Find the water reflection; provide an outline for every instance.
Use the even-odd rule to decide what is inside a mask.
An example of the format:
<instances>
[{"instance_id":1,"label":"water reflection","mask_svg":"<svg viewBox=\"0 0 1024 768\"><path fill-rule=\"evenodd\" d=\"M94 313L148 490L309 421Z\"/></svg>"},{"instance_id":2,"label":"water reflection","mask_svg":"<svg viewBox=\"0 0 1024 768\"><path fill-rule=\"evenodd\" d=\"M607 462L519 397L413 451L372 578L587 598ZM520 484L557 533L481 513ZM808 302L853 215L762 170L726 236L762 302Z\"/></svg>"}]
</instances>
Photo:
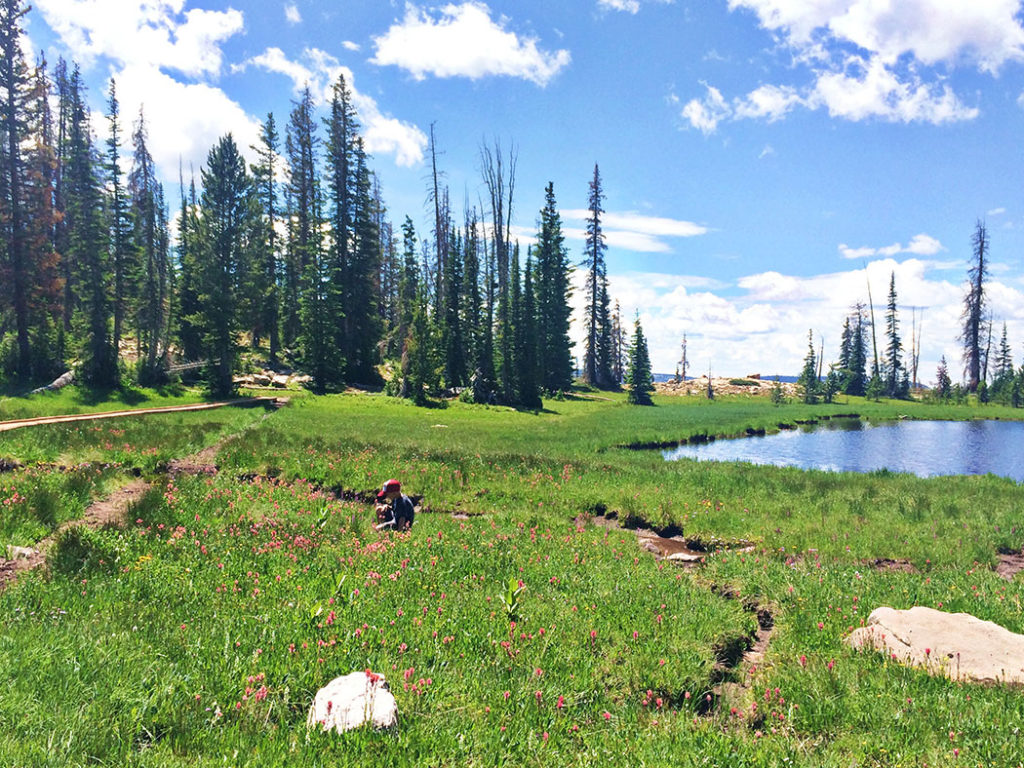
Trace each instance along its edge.
<instances>
[{"instance_id":1,"label":"water reflection","mask_svg":"<svg viewBox=\"0 0 1024 768\"><path fill-rule=\"evenodd\" d=\"M843 418L768 436L716 441L697 445L684 445L662 452L667 461L691 458L699 460L734 461L822 470L867 472L884 469L926 477L959 474L994 474L1024 482L1024 423L1000 421L910 421L873 424Z\"/></svg>"}]
</instances>

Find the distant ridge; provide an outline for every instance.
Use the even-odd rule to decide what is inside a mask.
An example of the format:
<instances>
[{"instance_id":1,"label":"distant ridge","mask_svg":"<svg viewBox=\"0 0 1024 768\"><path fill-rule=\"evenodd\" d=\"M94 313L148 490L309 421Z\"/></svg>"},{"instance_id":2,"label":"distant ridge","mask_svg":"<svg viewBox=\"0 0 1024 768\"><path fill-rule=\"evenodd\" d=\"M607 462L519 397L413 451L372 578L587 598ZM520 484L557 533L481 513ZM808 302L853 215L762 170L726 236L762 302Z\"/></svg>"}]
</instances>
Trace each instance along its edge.
<instances>
[{"instance_id":1,"label":"distant ridge","mask_svg":"<svg viewBox=\"0 0 1024 768\"><path fill-rule=\"evenodd\" d=\"M653 373L653 381L661 383L674 380L675 374ZM785 383L794 383L798 380L798 376L777 375L779 381ZM761 374L760 379L764 381L773 381L776 377L775 375L769 375ZM693 380L700 377L687 376L686 380ZM737 378L744 378L742 377L734 377Z\"/></svg>"}]
</instances>

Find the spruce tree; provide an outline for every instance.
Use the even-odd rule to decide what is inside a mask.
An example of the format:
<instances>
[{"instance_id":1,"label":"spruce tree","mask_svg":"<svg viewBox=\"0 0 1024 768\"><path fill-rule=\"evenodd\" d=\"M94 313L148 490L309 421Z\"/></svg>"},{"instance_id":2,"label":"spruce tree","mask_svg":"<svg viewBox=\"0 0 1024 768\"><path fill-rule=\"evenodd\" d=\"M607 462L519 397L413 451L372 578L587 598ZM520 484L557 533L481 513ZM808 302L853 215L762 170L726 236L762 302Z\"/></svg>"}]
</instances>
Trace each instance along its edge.
<instances>
[{"instance_id":1,"label":"spruce tree","mask_svg":"<svg viewBox=\"0 0 1024 768\"><path fill-rule=\"evenodd\" d=\"M86 386L98 389L112 388L119 383L117 360L111 337L112 305L111 301L108 240L103 214L103 194L97 172L97 163L92 142L88 111L85 105L80 73L76 67L70 84L72 102L69 138L68 166L66 170L67 196L70 239L69 254L75 265L81 290L81 312L77 323L81 340L81 379Z\"/></svg>"},{"instance_id":2,"label":"spruce tree","mask_svg":"<svg viewBox=\"0 0 1024 768\"><path fill-rule=\"evenodd\" d=\"M116 83L112 77L109 84L108 107L109 135L107 141L106 167L108 184L108 204L111 254L114 276L113 310L114 314L113 337L112 342L115 349L119 352L127 307L130 300L129 292L135 266L132 251L132 223L128 201L122 180L120 164L120 136L119 105L116 95Z\"/></svg>"},{"instance_id":3,"label":"spruce tree","mask_svg":"<svg viewBox=\"0 0 1024 768\"><path fill-rule=\"evenodd\" d=\"M258 207L256 220L252 223L257 227L253 265L254 296L257 302L257 311L254 318L255 324L252 330L254 346L258 346L259 340L266 336L269 342L268 360L272 367L277 365L280 346L279 324L280 320L280 298L278 280L279 245L276 227L279 213L276 174L276 163L278 156L279 138L273 113L269 113L260 130L260 143L254 148L258 161L250 167Z\"/></svg>"},{"instance_id":4,"label":"spruce tree","mask_svg":"<svg viewBox=\"0 0 1024 768\"><path fill-rule=\"evenodd\" d=\"M14 310L17 352L16 371L23 377L31 376L32 364L29 335L30 325L28 298L31 276L27 229L29 223L24 199L25 163L22 145L27 138L30 90L29 73L21 48L21 20L29 9L19 0L0 0L0 91L3 95L2 110L4 149L0 165L0 173L4 202L2 221L5 251L4 258L11 276L11 298Z\"/></svg>"},{"instance_id":5,"label":"spruce tree","mask_svg":"<svg viewBox=\"0 0 1024 768\"><path fill-rule=\"evenodd\" d=\"M893 271L891 275L886 314L885 317L887 342L883 367L884 375L884 391L886 396L892 398L901 398L907 396L909 384L904 388L905 373L902 361L902 344L898 327L897 298L895 286L895 276Z\"/></svg>"},{"instance_id":6,"label":"spruce tree","mask_svg":"<svg viewBox=\"0 0 1024 768\"><path fill-rule=\"evenodd\" d=\"M139 376L142 383L155 384L163 380L164 375L161 361L164 351L162 345L168 320L167 283L169 274L162 187L157 179L155 164L147 145L147 130L141 109L133 135L133 163L129 178L129 189L134 227L134 246L139 258L136 321L139 336L140 362Z\"/></svg>"},{"instance_id":7,"label":"spruce tree","mask_svg":"<svg viewBox=\"0 0 1024 768\"><path fill-rule=\"evenodd\" d=\"M293 107L286 133L285 150L289 171L289 178L285 189L286 205L288 216L288 234L285 265L282 328L283 344L290 347L297 341L301 332L300 303L308 287L304 281L315 251L321 247L321 223L318 216L320 191L316 160L320 143L313 115L314 107L310 90L307 86Z\"/></svg>"},{"instance_id":8,"label":"spruce tree","mask_svg":"<svg viewBox=\"0 0 1024 768\"><path fill-rule=\"evenodd\" d=\"M445 371L444 378L446 387L461 387L466 384L467 374L466 352L467 346L465 341L461 310L463 286L463 274L462 241L458 232L452 230L447 239L449 251L443 261L444 265L442 300L443 315L441 324Z\"/></svg>"},{"instance_id":9,"label":"spruce tree","mask_svg":"<svg viewBox=\"0 0 1024 768\"><path fill-rule=\"evenodd\" d=\"M944 401L949 399L952 393L952 382L948 372L947 362L945 356L943 355L937 368L936 379L935 394L937 398Z\"/></svg>"},{"instance_id":10,"label":"spruce tree","mask_svg":"<svg viewBox=\"0 0 1024 768\"><path fill-rule=\"evenodd\" d=\"M607 248L601 225L603 195L598 167L595 163L593 180L589 183L588 216L586 226L585 251L585 263L587 267L586 300L584 324L586 337L584 344L583 378L588 384L601 388L613 387L612 364L612 331L604 254Z\"/></svg>"},{"instance_id":11,"label":"spruce tree","mask_svg":"<svg viewBox=\"0 0 1024 768\"><path fill-rule=\"evenodd\" d=\"M813 331L809 331L808 338L808 351L804 359L804 364L797 382L803 391L803 399L805 403L817 403L820 386L818 377L817 358L814 348L813 339Z\"/></svg>"},{"instance_id":12,"label":"spruce tree","mask_svg":"<svg viewBox=\"0 0 1024 768\"><path fill-rule=\"evenodd\" d=\"M525 271L522 296L516 321L518 359L519 401L521 406L533 409L540 408L542 404L538 379L539 370L537 348L539 336L535 297L536 293L534 281L535 265L528 254Z\"/></svg>"},{"instance_id":13,"label":"spruce tree","mask_svg":"<svg viewBox=\"0 0 1024 768\"><path fill-rule=\"evenodd\" d=\"M229 396L234 390L233 378L240 326L237 303L239 278L238 271L248 224L250 183L245 164L232 137L229 133L220 139L209 152L205 167L201 172L203 188L201 202L202 215L197 235L199 252L201 324L207 364L207 382L211 393L217 397Z\"/></svg>"},{"instance_id":14,"label":"spruce tree","mask_svg":"<svg viewBox=\"0 0 1024 768\"><path fill-rule=\"evenodd\" d=\"M963 301L962 324L960 339L963 346L963 357L968 391L975 392L981 380L983 334L986 303L985 294L985 282L987 278L990 245L986 227L982 221L978 219L972 239L972 258L968 273L968 289Z\"/></svg>"},{"instance_id":15,"label":"spruce tree","mask_svg":"<svg viewBox=\"0 0 1024 768\"><path fill-rule=\"evenodd\" d=\"M541 386L550 393L568 389L572 386L573 370L570 335L571 309L571 264L565 247L560 214L558 210L552 183L550 181L545 190L545 203L540 212L540 224L535 252L536 257L534 278L537 310L537 341Z\"/></svg>"},{"instance_id":16,"label":"spruce tree","mask_svg":"<svg viewBox=\"0 0 1024 768\"><path fill-rule=\"evenodd\" d=\"M634 333L629 350L629 359L626 380L629 388L628 402L635 405L654 405L650 395L654 390L652 373L647 344L639 318L637 313L634 324Z\"/></svg>"}]
</instances>

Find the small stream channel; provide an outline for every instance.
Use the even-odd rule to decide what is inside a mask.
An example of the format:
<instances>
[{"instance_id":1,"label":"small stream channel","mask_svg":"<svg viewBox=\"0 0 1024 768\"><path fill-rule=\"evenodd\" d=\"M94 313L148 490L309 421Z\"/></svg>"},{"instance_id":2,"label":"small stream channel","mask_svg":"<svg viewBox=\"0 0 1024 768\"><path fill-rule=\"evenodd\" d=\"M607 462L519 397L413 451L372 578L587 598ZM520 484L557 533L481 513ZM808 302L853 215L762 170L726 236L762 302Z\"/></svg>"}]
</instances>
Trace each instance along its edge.
<instances>
[{"instance_id":1,"label":"small stream channel","mask_svg":"<svg viewBox=\"0 0 1024 768\"><path fill-rule=\"evenodd\" d=\"M740 461L758 464L835 471L870 472L880 470L914 474L921 477L993 474L1024 483L1024 422L994 421L910 421L871 423L853 419L834 419L812 426L805 426L771 435L717 440L700 444L687 444L661 451L666 460L694 459L704 461Z\"/></svg>"}]
</instances>

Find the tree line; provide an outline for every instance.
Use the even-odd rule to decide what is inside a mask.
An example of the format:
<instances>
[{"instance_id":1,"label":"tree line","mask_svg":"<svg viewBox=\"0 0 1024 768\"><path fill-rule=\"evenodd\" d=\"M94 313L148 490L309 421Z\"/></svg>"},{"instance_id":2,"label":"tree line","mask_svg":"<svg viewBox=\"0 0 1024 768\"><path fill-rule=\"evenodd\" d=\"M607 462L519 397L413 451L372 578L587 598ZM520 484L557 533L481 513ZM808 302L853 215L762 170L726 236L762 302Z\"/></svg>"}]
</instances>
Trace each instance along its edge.
<instances>
[{"instance_id":1,"label":"tree line","mask_svg":"<svg viewBox=\"0 0 1024 768\"><path fill-rule=\"evenodd\" d=\"M181 168L174 213L149 150L145 113L141 110L126 130L113 79L106 98L107 138L100 144L93 134L79 66L60 60L51 72L44 59L29 68L19 44L26 8L20 0L0 0L0 226L4 235L0 266L0 372L23 382L48 380L75 362L80 383L93 388L118 387L127 377L147 386L167 382L172 362L204 361L203 377L214 396L230 394L243 343L265 352L271 366L302 367L319 393L352 383L381 385L394 394L422 402L431 394L461 392L464 399L538 407L541 394L569 389L576 372L569 335L573 270L552 183L546 186L534 243L523 252L512 234L517 155L496 143L480 147L481 197L456 216L437 161L434 130L431 126L429 199L434 219L427 232L419 234L408 215L397 229L390 219L365 146L351 90L340 75L321 119L308 86L293 103L282 133L272 113L266 116L248 164L230 133L216 141L197 177ZM625 378L629 350L619 311L611 312L601 223L603 192L596 164L590 188L585 257L587 302L582 377L593 386L615 389Z\"/></svg>"},{"instance_id":2,"label":"tree line","mask_svg":"<svg viewBox=\"0 0 1024 768\"><path fill-rule=\"evenodd\" d=\"M858 301L844 320L840 339L838 360L830 365L827 374L822 373L823 353L815 350L813 332L809 332L808 349L798 381L806 402L816 402L819 398L829 402L839 393L877 399L881 397L909 399L913 388L918 386L918 365L920 353L920 330L915 321L909 350L901 335L895 276L891 273L880 349L869 285L867 305ZM964 401L973 393L981 403L996 402L1017 407L1024 405L1024 366L1015 369L1005 321L999 342L994 343L995 321L985 293L989 270L990 240L985 223L978 220L971 238L972 249L961 316L961 330L958 340L962 350L963 382L954 383L944 355L937 368L935 386L929 394L932 399L943 401Z\"/></svg>"}]
</instances>

